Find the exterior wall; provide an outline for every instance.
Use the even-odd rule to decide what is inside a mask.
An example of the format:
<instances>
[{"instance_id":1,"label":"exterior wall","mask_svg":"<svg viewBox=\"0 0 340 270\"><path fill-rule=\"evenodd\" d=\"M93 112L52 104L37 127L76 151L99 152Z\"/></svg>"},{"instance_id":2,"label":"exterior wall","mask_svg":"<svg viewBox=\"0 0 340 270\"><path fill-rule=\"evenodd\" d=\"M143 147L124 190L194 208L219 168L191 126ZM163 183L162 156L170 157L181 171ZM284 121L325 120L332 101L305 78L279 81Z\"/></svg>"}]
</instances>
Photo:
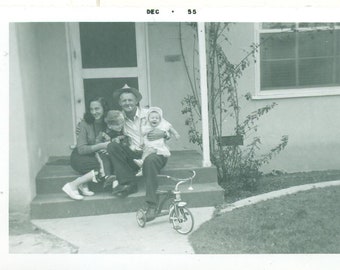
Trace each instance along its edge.
<instances>
[{"instance_id":1,"label":"exterior wall","mask_svg":"<svg viewBox=\"0 0 340 270\"><path fill-rule=\"evenodd\" d=\"M10 32L10 110L10 178L9 182L10 194L10 212L14 213L18 212L28 214L28 206L31 200L35 195L35 178L36 174L46 160L46 157L40 142L44 140L44 133L40 124L43 115L40 104L43 104L43 97L38 93L41 87L39 77L39 55L37 47L36 34L33 24L19 24L17 25L11 25Z\"/></svg>"},{"instance_id":2,"label":"exterior wall","mask_svg":"<svg viewBox=\"0 0 340 270\"><path fill-rule=\"evenodd\" d=\"M9 94L9 126L10 130L9 143L9 210L11 214L11 218L25 219L29 214L29 210L28 206L34 194L34 188L35 186L29 165L28 144L26 129L24 96L24 92L21 77L20 67L18 55L18 50L17 37L14 24L11 24L9 34L9 43L10 47L9 54L10 58L9 69L10 81L9 85L10 89Z\"/></svg>"},{"instance_id":3,"label":"exterior wall","mask_svg":"<svg viewBox=\"0 0 340 270\"><path fill-rule=\"evenodd\" d=\"M35 177L49 156L64 155L69 155L70 151L68 145L73 143L73 129L70 91L69 72L67 64L67 58L65 28L63 23L20 23L11 25L10 30L10 178L9 182L10 202L9 206L11 214L18 213L28 214L30 201L35 197Z\"/></svg>"},{"instance_id":4,"label":"exterior wall","mask_svg":"<svg viewBox=\"0 0 340 270\"><path fill-rule=\"evenodd\" d=\"M73 136L74 132L71 94L70 73L67 55L67 43L64 23L41 23L36 25L37 39L39 43L39 48L41 75L41 91L44 95L45 116L42 121L41 125L45 127L46 138L44 147L46 151L47 156L66 156L71 153L69 148L74 142Z\"/></svg>"},{"instance_id":5,"label":"exterior wall","mask_svg":"<svg viewBox=\"0 0 340 270\"><path fill-rule=\"evenodd\" d=\"M321 97L314 97L294 98L263 100L242 101L241 106L243 113L241 117L252 111L265 105L274 102L279 104L259 121L259 128L258 135L261 137L263 150L269 149L278 143L282 135L289 135L289 140L287 148L264 167L265 172L275 169L285 170L289 172L334 169L340 169L340 121L338 116L340 115L340 96L325 96ZM251 23L238 23L232 27L231 31L228 35L232 44L231 46L226 46L225 51L229 54L231 59L237 63L245 56L243 49L248 49L250 44L254 41L254 25ZM255 93L255 86L254 63L250 67L245 70L244 75L239 82L240 95L244 95L248 92ZM226 135L231 135L231 130L225 130Z\"/></svg>"},{"instance_id":6,"label":"exterior wall","mask_svg":"<svg viewBox=\"0 0 340 270\"><path fill-rule=\"evenodd\" d=\"M151 101L151 105L161 107L163 110L164 116L182 136L179 140L173 139L169 141L169 146L172 150L195 149L195 145L188 142L188 129L185 125L185 119L181 112L182 108L181 102L186 95L190 93L190 87L185 70L182 58L175 61L169 61L166 57L181 56L179 37L178 23L148 23L148 38L150 69ZM188 57L192 56L192 40L191 35L187 34L188 29L184 27L183 32L184 48L189 52ZM189 58L189 62L192 62Z\"/></svg>"}]
</instances>

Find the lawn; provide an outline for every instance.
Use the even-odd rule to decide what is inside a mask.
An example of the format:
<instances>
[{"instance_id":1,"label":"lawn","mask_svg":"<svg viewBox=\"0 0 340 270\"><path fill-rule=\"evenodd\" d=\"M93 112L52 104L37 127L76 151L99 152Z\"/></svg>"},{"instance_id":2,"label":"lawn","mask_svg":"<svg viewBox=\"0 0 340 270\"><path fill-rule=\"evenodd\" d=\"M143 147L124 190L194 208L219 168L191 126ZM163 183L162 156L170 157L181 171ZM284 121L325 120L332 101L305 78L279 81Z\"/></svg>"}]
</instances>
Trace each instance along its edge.
<instances>
[{"instance_id":1,"label":"lawn","mask_svg":"<svg viewBox=\"0 0 340 270\"><path fill-rule=\"evenodd\" d=\"M225 198L226 204L231 203L244 198L277 190L287 188L293 186L320 182L336 180L340 180L340 170L328 170L326 171L320 171L302 172L285 174L275 175L268 174L262 177L258 180L258 184L256 190L248 191L242 191L237 194L228 196Z\"/></svg>"},{"instance_id":2,"label":"lawn","mask_svg":"<svg viewBox=\"0 0 340 270\"><path fill-rule=\"evenodd\" d=\"M189 239L196 253L201 254L238 254L248 253L252 254L293 253L340 253L340 216L339 212L340 198L340 187L328 187L330 188L315 189L259 203L251 206L240 208L216 217L204 224L197 230L190 235Z\"/></svg>"}]
</instances>

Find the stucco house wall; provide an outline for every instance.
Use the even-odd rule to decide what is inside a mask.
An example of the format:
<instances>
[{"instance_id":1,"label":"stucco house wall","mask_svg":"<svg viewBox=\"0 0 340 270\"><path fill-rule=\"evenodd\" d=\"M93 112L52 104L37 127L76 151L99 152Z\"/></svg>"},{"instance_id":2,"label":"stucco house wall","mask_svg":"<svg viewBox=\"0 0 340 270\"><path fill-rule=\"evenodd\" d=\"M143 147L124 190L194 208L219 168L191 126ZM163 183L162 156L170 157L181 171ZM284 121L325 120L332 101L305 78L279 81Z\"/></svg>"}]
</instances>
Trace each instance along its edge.
<instances>
[{"instance_id":1,"label":"stucco house wall","mask_svg":"<svg viewBox=\"0 0 340 270\"><path fill-rule=\"evenodd\" d=\"M10 201L9 208L11 213L19 212L27 216L29 204L36 194L35 177L47 160L49 156L68 155L70 151L68 146L73 143L73 128L71 104L69 74L67 58L65 28L64 23L19 23L10 25L10 172L9 185Z\"/></svg>"},{"instance_id":2,"label":"stucco house wall","mask_svg":"<svg viewBox=\"0 0 340 270\"><path fill-rule=\"evenodd\" d=\"M10 25L9 38L9 43L10 47L9 54L10 58L9 69L9 74L10 78L9 83L9 126L10 130L9 143L9 210L15 218L25 218L29 212L29 204L34 192L35 185L32 183L31 172L29 165L29 160L27 138L23 90L18 53L17 34L14 25ZM15 217L20 214L22 216Z\"/></svg>"},{"instance_id":3,"label":"stucco house wall","mask_svg":"<svg viewBox=\"0 0 340 270\"><path fill-rule=\"evenodd\" d=\"M185 116L181 113L182 107L181 102L185 96L191 92L180 50L179 31L178 23L148 23L148 38L150 69L151 101L152 105L161 107L164 113L164 117L173 124L174 128L180 133L181 137L179 140L173 139L169 141L169 147L174 150L196 149L195 145L189 143L188 136L188 130L185 124ZM188 52L192 47L192 42L191 35L185 34L190 31L187 27L183 27L183 45Z\"/></svg>"},{"instance_id":4,"label":"stucco house wall","mask_svg":"<svg viewBox=\"0 0 340 270\"><path fill-rule=\"evenodd\" d=\"M47 156L61 156L70 154L70 150L69 146L74 143L74 135L75 129L73 125L73 119L71 91L70 70L68 60L67 43L65 23L45 23L36 25L37 31L37 39L39 43L40 66L41 70L41 92L44 96L44 102L45 116L41 125L49 128L45 129L46 139L44 143L44 147L47 152Z\"/></svg>"},{"instance_id":5,"label":"stucco house wall","mask_svg":"<svg viewBox=\"0 0 340 270\"><path fill-rule=\"evenodd\" d=\"M9 209L12 213L18 212L28 216L28 207L31 200L35 195L35 176L45 161L46 157L43 151L41 141L45 140L43 128L40 124L42 122L43 114L42 106L39 104L44 104L43 100L43 96L39 93L41 89L39 58L35 27L31 24L20 24L16 25L10 25L10 161L9 196L10 194Z\"/></svg>"},{"instance_id":6,"label":"stucco house wall","mask_svg":"<svg viewBox=\"0 0 340 270\"><path fill-rule=\"evenodd\" d=\"M258 134L262 140L262 146L264 151L269 149L278 143L282 135L289 135L289 140L287 148L262 169L269 171L275 169L283 170L289 172L319 170L336 169L340 169L340 117L340 95L332 96L306 97L277 99L255 100L247 101L241 98L241 102L242 112L241 117L245 117L249 113L257 109L273 102L279 104L258 122L259 126ZM232 45L224 45L224 49L227 54L234 63L238 63L245 55L244 49L249 51L249 47L255 40L254 36L255 32L253 23L236 23L231 27L231 31L227 34ZM242 77L239 81L240 96L245 95L248 91L253 95L255 94L255 66L251 59L251 64L244 72ZM230 129L225 131L225 135L232 135Z\"/></svg>"}]
</instances>

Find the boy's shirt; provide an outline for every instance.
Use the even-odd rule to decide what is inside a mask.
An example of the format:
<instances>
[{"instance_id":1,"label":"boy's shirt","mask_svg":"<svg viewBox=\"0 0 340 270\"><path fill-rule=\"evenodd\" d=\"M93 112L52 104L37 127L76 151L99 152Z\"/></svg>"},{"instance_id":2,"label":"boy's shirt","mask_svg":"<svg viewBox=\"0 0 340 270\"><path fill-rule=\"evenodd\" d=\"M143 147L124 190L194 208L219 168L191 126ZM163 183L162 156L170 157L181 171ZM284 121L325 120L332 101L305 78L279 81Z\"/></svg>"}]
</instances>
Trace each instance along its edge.
<instances>
[{"instance_id":1,"label":"boy's shirt","mask_svg":"<svg viewBox=\"0 0 340 270\"><path fill-rule=\"evenodd\" d=\"M107 135L109 136L111 140L118 137L118 136L122 136L124 135L123 130L119 131L118 131L107 129L106 132Z\"/></svg>"},{"instance_id":2,"label":"boy's shirt","mask_svg":"<svg viewBox=\"0 0 340 270\"><path fill-rule=\"evenodd\" d=\"M111 141L116 138L124 135L123 131L118 131L107 129L106 128L105 132L100 132L98 136L96 138L96 143Z\"/></svg>"},{"instance_id":3,"label":"boy's shirt","mask_svg":"<svg viewBox=\"0 0 340 270\"><path fill-rule=\"evenodd\" d=\"M112 142L113 140L118 138L120 140L116 142L118 142L124 145L129 146L130 146L130 139L129 137L125 135L123 130L119 131L112 130L108 129L106 129L106 132L102 132L96 137L97 142L103 142L110 141Z\"/></svg>"}]
</instances>

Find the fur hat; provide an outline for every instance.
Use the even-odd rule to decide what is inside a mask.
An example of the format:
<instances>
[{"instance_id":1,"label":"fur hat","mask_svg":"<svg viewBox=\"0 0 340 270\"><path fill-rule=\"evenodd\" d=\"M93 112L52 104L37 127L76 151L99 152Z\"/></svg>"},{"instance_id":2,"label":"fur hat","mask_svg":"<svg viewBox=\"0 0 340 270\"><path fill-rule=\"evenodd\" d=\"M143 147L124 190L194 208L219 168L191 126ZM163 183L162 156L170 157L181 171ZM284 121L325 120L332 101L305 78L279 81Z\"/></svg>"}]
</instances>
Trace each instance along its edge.
<instances>
[{"instance_id":1,"label":"fur hat","mask_svg":"<svg viewBox=\"0 0 340 270\"><path fill-rule=\"evenodd\" d=\"M132 93L136 98L138 104L142 98L142 96L138 90L134 88L129 87L126 83L122 88L115 90L114 89L113 95L113 99L118 101L122 93Z\"/></svg>"}]
</instances>

